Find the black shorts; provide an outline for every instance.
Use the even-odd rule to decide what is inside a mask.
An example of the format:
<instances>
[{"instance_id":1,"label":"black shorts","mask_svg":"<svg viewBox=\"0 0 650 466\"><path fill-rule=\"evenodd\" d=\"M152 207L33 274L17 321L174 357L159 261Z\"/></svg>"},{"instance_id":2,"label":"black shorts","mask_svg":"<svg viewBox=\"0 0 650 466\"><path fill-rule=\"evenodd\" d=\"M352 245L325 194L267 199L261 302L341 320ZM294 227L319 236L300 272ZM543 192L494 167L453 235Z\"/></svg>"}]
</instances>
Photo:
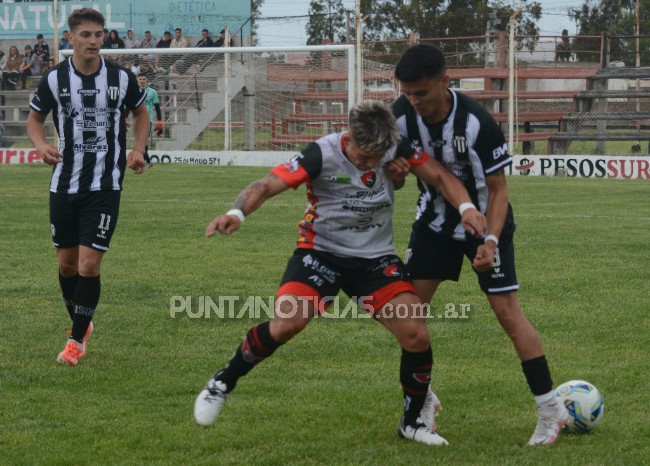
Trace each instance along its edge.
<instances>
[{"instance_id":1,"label":"black shorts","mask_svg":"<svg viewBox=\"0 0 650 466\"><path fill-rule=\"evenodd\" d=\"M380 309L393 298L403 292L418 293L411 283L405 280L404 265L397 255L388 255L370 259L341 257L329 253L308 249L298 248L290 258L277 295L289 294L318 299L318 311L324 311L342 289L353 300L372 314Z\"/></svg>"},{"instance_id":2,"label":"black shorts","mask_svg":"<svg viewBox=\"0 0 650 466\"><path fill-rule=\"evenodd\" d=\"M457 241L414 225L411 235L405 259L407 275L410 280L449 280L458 281L462 268L463 256L467 257L470 262L474 259L478 246L482 244L482 240ZM513 291L519 288L516 276L513 237L512 235L501 235L495 255L493 271L477 273L479 285L485 294L497 294Z\"/></svg>"},{"instance_id":3,"label":"black shorts","mask_svg":"<svg viewBox=\"0 0 650 466\"><path fill-rule=\"evenodd\" d=\"M118 220L121 191L94 191L74 194L63 194L50 192L50 218L52 233L52 241L56 248L69 248L81 245L100 251L107 251Z\"/></svg>"}]
</instances>

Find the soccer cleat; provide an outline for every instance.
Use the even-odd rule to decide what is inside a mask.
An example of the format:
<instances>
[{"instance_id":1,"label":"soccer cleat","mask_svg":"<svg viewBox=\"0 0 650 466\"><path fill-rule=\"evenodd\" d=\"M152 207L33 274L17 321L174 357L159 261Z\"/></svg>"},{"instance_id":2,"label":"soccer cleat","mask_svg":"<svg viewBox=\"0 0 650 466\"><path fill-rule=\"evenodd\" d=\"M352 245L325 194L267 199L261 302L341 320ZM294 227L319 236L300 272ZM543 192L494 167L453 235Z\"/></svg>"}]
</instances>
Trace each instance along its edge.
<instances>
[{"instance_id":1,"label":"soccer cleat","mask_svg":"<svg viewBox=\"0 0 650 466\"><path fill-rule=\"evenodd\" d=\"M80 357L81 358L85 357L86 355L86 343L89 337L92 333L94 329L94 326L92 322L90 322L82 341L82 353ZM73 330L69 330L67 331L68 335L71 335L72 331Z\"/></svg>"},{"instance_id":2,"label":"soccer cleat","mask_svg":"<svg viewBox=\"0 0 650 466\"><path fill-rule=\"evenodd\" d=\"M194 418L196 423L202 426L211 426L215 421L228 396L226 384L222 381L211 378L195 400L194 409Z\"/></svg>"},{"instance_id":3,"label":"soccer cleat","mask_svg":"<svg viewBox=\"0 0 650 466\"><path fill-rule=\"evenodd\" d=\"M429 387L426 397L422 410L421 409L420 417L426 426L433 432L437 431L436 419L435 418L438 414L442 407L440 401L433 391Z\"/></svg>"},{"instance_id":4,"label":"soccer cleat","mask_svg":"<svg viewBox=\"0 0 650 466\"><path fill-rule=\"evenodd\" d=\"M560 431L567 422L569 415L562 403L556 402L555 405L557 407L555 415L547 416L538 415L538 422L534 432L527 445L551 445L555 442Z\"/></svg>"},{"instance_id":5,"label":"soccer cleat","mask_svg":"<svg viewBox=\"0 0 650 466\"><path fill-rule=\"evenodd\" d=\"M82 351L79 343L73 339L69 339L63 351L59 354L57 358L57 362L66 365L72 366L76 366L80 357L82 357Z\"/></svg>"},{"instance_id":6,"label":"soccer cleat","mask_svg":"<svg viewBox=\"0 0 650 466\"><path fill-rule=\"evenodd\" d=\"M397 432L399 437L409 440L412 440L429 445L443 446L447 446L448 442L436 432L432 432L419 417L414 425L404 425L404 416L402 416Z\"/></svg>"}]
</instances>

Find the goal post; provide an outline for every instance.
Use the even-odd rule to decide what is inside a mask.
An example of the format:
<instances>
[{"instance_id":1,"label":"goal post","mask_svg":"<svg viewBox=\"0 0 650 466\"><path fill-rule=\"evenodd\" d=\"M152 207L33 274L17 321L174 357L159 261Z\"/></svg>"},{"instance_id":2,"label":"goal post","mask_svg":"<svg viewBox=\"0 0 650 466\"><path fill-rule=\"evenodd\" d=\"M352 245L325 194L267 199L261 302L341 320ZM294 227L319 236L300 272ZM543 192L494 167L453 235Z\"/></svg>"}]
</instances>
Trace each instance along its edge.
<instances>
[{"instance_id":1,"label":"goal post","mask_svg":"<svg viewBox=\"0 0 650 466\"><path fill-rule=\"evenodd\" d=\"M391 67L383 65L365 65L362 70L363 76L357 76L355 45L323 45L319 46L198 48L168 49L131 49L101 50L102 55L138 72L146 73L153 88L157 90L163 115L165 131L162 137L154 137L153 148L159 151L296 151L321 136L347 127L347 111L355 103L357 83L364 82L362 98L380 98L390 103L396 96ZM60 51L60 58L72 54L70 50Z\"/></svg>"}]
</instances>

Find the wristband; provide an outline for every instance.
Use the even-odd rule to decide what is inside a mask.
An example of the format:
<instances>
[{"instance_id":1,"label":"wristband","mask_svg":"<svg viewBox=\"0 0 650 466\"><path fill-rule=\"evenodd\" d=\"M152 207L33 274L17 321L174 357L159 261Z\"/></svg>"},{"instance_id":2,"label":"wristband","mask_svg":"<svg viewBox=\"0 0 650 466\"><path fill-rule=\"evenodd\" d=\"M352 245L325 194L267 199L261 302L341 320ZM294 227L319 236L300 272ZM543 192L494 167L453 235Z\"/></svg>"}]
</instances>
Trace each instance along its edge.
<instances>
[{"instance_id":1,"label":"wristband","mask_svg":"<svg viewBox=\"0 0 650 466\"><path fill-rule=\"evenodd\" d=\"M225 214L228 215L233 215L239 218L240 222L244 222L245 218L245 216L241 209L231 209Z\"/></svg>"},{"instance_id":2,"label":"wristband","mask_svg":"<svg viewBox=\"0 0 650 466\"><path fill-rule=\"evenodd\" d=\"M495 235L489 234L484 237L484 243L489 240L494 242L497 247L499 242L498 239Z\"/></svg>"},{"instance_id":3,"label":"wristband","mask_svg":"<svg viewBox=\"0 0 650 466\"><path fill-rule=\"evenodd\" d=\"M469 202L463 202L465 203L461 203L458 209L459 212L461 216L462 216L465 211L469 209L476 209L476 208L473 203Z\"/></svg>"}]
</instances>

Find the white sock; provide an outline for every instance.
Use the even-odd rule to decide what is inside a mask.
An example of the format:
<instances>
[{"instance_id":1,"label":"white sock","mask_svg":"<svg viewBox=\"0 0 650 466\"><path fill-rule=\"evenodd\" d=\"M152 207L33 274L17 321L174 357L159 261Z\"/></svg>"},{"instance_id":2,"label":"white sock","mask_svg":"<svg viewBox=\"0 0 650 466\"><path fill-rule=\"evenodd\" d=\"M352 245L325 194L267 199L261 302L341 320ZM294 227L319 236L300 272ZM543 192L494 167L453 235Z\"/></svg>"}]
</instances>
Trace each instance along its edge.
<instances>
[{"instance_id":1,"label":"white sock","mask_svg":"<svg viewBox=\"0 0 650 466\"><path fill-rule=\"evenodd\" d=\"M554 394L553 389L547 393L542 395L534 396L536 402L538 407L539 414L543 416L550 416L556 413L557 409L557 401Z\"/></svg>"}]
</instances>

